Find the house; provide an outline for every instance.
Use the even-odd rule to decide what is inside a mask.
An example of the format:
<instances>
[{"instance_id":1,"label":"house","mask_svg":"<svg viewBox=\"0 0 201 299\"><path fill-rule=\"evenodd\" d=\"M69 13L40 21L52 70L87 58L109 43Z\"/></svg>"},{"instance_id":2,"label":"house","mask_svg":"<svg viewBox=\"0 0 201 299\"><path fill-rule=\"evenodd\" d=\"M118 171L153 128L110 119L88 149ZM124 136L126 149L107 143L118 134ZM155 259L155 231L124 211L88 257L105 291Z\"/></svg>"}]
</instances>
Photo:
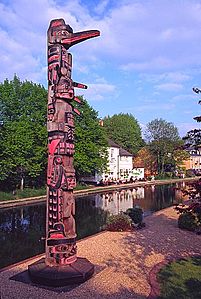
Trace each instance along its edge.
<instances>
[{"instance_id":1,"label":"house","mask_svg":"<svg viewBox=\"0 0 201 299\"><path fill-rule=\"evenodd\" d=\"M121 147L109 138L108 143L108 158L109 162L107 168L107 169L102 175L103 180L112 179L110 180L125 179L129 179L132 175L132 161L133 155L126 150Z\"/></svg>"},{"instance_id":2,"label":"house","mask_svg":"<svg viewBox=\"0 0 201 299\"><path fill-rule=\"evenodd\" d=\"M193 170L199 173L201 172L201 147L196 148L192 147L185 150L190 154L190 158L183 162L183 165L186 170Z\"/></svg>"},{"instance_id":3,"label":"house","mask_svg":"<svg viewBox=\"0 0 201 299\"><path fill-rule=\"evenodd\" d=\"M110 180L130 180L131 176L134 179L143 179L144 177L144 168L133 168L133 155L126 150L121 147L109 138L108 143L108 163L107 168L105 172L101 174L97 173L87 176L80 178L80 181L91 183L95 184L100 182L101 180L105 181Z\"/></svg>"}]
</instances>

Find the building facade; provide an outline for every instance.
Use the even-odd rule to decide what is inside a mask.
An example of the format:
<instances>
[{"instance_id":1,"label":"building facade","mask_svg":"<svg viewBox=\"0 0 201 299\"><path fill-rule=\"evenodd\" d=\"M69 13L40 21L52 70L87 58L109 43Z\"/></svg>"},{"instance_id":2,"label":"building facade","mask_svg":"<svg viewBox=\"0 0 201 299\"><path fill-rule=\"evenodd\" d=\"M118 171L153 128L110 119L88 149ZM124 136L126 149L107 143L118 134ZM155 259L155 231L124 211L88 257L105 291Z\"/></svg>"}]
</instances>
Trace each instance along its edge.
<instances>
[{"instance_id":1,"label":"building facade","mask_svg":"<svg viewBox=\"0 0 201 299\"><path fill-rule=\"evenodd\" d=\"M190 155L189 159L183 162L184 166L186 170L194 170L198 172L201 172L201 147L200 147L196 149L195 148L191 148L187 149L187 150Z\"/></svg>"},{"instance_id":2,"label":"building facade","mask_svg":"<svg viewBox=\"0 0 201 299\"><path fill-rule=\"evenodd\" d=\"M109 179L113 180L124 179L129 179L132 175L132 170L133 166L132 165L132 161L133 155L127 151L111 140L108 140L108 157L109 163L108 161L107 169L102 175L103 180L107 180Z\"/></svg>"}]
</instances>

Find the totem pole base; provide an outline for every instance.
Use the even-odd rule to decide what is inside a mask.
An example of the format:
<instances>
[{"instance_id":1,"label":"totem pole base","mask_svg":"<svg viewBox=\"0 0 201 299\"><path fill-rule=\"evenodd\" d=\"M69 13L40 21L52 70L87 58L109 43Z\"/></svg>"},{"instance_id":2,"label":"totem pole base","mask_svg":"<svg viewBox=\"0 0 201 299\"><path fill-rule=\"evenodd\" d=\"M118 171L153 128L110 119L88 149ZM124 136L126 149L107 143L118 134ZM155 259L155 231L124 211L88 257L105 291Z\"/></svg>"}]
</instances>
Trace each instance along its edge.
<instances>
[{"instance_id":1,"label":"totem pole base","mask_svg":"<svg viewBox=\"0 0 201 299\"><path fill-rule=\"evenodd\" d=\"M94 271L94 265L85 258L78 257L76 261L70 265L60 266L55 266L51 267L45 264L45 260L44 258L28 266L28 271L31 281L37 284L54 287L61 287L69 285L73 285L82 283L87 280L93 275Z\"/></svg>"}]
</instances>

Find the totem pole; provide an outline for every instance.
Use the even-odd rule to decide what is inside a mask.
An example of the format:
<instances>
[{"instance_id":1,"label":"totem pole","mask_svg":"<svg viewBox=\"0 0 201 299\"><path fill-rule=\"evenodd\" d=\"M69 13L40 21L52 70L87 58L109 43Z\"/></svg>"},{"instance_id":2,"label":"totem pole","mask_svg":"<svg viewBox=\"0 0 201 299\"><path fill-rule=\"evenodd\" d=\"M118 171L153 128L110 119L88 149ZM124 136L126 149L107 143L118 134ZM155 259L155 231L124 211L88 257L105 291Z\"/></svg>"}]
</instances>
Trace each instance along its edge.
<instances>
[{"instance_id":1,"label":"totem pole","mask_svg":"<svg viewBox=\"0 0 201 299\"><path fill-rule=\"evenodd\" d=\"M47 184L48 188L47 195L47 219L46 264L53 265L61 265L70 264L76 261L76 235L74 215L75 213L75 207L73 189L76 185L75 172L73 165L74 145L74 113L79 114L79 111L73 107L73 101L80 103L80 100L74 96L74 87L85 88L88 86L71 81L72 56L67 50L72 46L85 40L99 35L99 31L94 30L82 32L74 33L71 27L65 24L63 19L51 21L48 31L48 118L47 122L48 138L48 161Z\"/></svg>"},{"instance_id":2,"label":"totem pole","mask_svg":"<svg viewBox=\"0 0 201 299\"><path fill-rule=\"evenodd\" d=\"M75 212L75 207L73 191L76 185L75 172L73 165L74 145L74 113L81 114L73 105L74 102L80 103L79 99L74 96L74 87L87 89L86 85L78 83L72 81L71 77L72 65L72 55L67 51L71 46L93 37L99 36L100 32L96 30L85 31L73 33L72 27L66 25L64 19L56 19L51 21L48 31L48 111L47 119L48 141L48 159L47 184L46 248L45 267L54 268L62 267L62 271L65 272L65 266L70 265L77 265L76 246L76 233L74 216ZM29 274L34 278L36 271L36 267L29 267ZM40 282L36 278L32 280Z\"/></svg>"}]
</instances>

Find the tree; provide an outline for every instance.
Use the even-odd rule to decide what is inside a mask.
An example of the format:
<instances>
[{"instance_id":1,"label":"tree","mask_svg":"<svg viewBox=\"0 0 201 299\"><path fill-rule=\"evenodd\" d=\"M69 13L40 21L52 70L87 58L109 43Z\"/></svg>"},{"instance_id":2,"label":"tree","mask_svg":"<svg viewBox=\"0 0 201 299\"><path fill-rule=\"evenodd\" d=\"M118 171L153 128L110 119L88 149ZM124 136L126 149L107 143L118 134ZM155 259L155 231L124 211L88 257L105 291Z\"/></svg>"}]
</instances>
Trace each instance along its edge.
<instances>
[{"instance_id":1,"label":"tree","mask_svg":"<svg viewBox=\"0 0 201 299\"><path fill-rule=\"evenodd\" d=\"M133 162L134 167L139 168L137 167L142 167L145 169L145 173L148 175L154 174L156 171L157 167L156 159L155 155L152 154L147 146L141 148L136 155Z\"/></svg>"},{"instance_id":2,"label":"tree","mask_svg":"<svg viewBox=\"0 0 201 299\"><path fill-rule=\"evenodd\" d=\"M15 75L12 81L5 80L0 86L1 127L0 133L1 141L0 180L5 187L14 188L21 182L21 188L23 188L25 177L29 182L34 181L38 184L44 184L45 171L47 162L46 155L47 152L46 147L47 138L46 125L46 111L47 91L40 85L27 81L23 82Z\"/></svg>"},{"instance_id":3,"label":"tree","mask_svg":"<svg viewBox=\"0 0 201 299\"><path fill-rule=\"evenodd\" d=\"M121 114L116 114L110 117L110 116L105 117L103 120L104 127L106 131L108 138L110 138L115 142L128 151L133 154L136 154L138 151L144 144L141 133L141 129L138 123L138 122L133 115L120 113Z\"/></svg>"},{"instance_id":4,"label":"tree","mask_svg":"<svg viewBox=\"0 0 201 299\"><path fill-rule=\"evenodd\" d=\"M106 167L107 163L107 158L108 154L107 149L107 139L104 128L99 125L99 121L98 114L87 102L83 97L79 97L83 104L79 109L81 112L81 116L77 116L75 119L75 149L74 164L76 172L76 176L79 177L86 174L94 174L94 172L100 172Z\"/></svg>"},{"instance_id":5,"label":"tree","mask_svg":"<svg viewBox=\"0 0 201 299\"><path fill-rule=\"evenodd\" d=\"M174 150L173 155L174 164L176 169L184 171L185 169L184 161L188 160L190 158L190 154L185 150L181 148L177 148L179 149Z\"/></svg>"},{"instance_id":6,"label":"tree","mask_svg":"<svg viewBox=\"0 0 201 299\"><path fill-rule=\"evenodd\" d=\"M147 139L149 143L149 148L152 153L156 156L157 160L157 164L158 172L159 174L163 174L165 170L165 165L169 164L173 166L174 164L173 154L174 150L180 148L182 144L182 142L180 138L178 133L178 129L174 126L174 124L165 120L161 119L155 119L147 124L147 128L145 134Z\"/></svg>"},{"instance_id":7,"label":"tree","mask_svg":"<svg viewBox=\"0 0 201 299\"><path fill-rule=\"evenodd\" d=\"M184 142L185 146L185 148L189 148L192 147L196 148L201 145L201 129L195 129L188 131L185 137L183 137Z\"/></svg>"},{"instance_id":8,"label":"tree","mask_svg":"<svg viewBox=\"0 0 201 299\"><path fill-rule=\"evenodd\" d=\"M194 147L195 149L199 146L200 148L201 142L201 129L195 129L188 131L185 137L183 137L183 139L185 143L185 147L187 148ZM194 86L193 91L198 94L201 93L201 89L195 87ZM193 118L194 119L198 122L201 122L201 116L198 116ZM201 100L200 101L199 99L198 104L201 104Z\"/></svg>"},{"instance_id":9,"label":"tree","mask_svg":"<svg viewBox=\"0 0 201 299\"><path fill-rule=\"evenodd\" d=\"M0 136L1 140L0 147L0 187L3 189L13 189L20 185L22 189L25 183L28 186L36 186L45 185L46 181L47 157L47 131L46 126L47 104L47 90L40 85L27 81L22 82L16 75L12 81L6 80L0 84L0 106L1 110L0 117ZM81 97L83 104L80 109L81 111L81 117L75 117L75 123L76 127L75 134L75 144L76 152L74 158L74 163L77 176L92 173L95 171L101 171L107 163L107 149L106 135L104 130L99 124L98 113Z\"/></svg>"}]
</instances>

